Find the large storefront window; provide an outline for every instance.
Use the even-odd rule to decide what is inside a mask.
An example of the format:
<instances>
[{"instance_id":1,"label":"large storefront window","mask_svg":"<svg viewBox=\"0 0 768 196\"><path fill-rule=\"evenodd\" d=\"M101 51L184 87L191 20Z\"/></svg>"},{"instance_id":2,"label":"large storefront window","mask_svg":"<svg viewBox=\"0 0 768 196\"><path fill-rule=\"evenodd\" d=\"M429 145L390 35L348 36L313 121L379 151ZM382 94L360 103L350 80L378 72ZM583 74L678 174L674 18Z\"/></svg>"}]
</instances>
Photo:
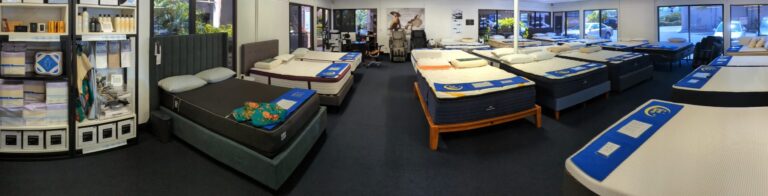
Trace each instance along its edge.
<instances>
[{"instance_id":1,"label":"large storefront window","mask_svg":"<svg viewBox=\"0 0 768 196\"><path fill-rule=\"evenodd\" d=\"M291 3L289 6L289 33L290 51L292 52L299 48L307 48L312 49L313 43L312 35L313 29L313 7L311 6Z\"/></svg>"},{"instance_id":2,"label":"large storefront window","mask_svg":"<svg viewBox=\"0 0 768 196\"><path fill-rule=\"evenodd\" d=\"M723 36L723 5L714 5L686 6L666 6L658 8L658 21L659 41L665 41L671 38L685 38L689 40L693 43L697 43L707 36ZM732 24L731 31L737 31L742 32L744 30L740 24Z\"/></svg>"},{"instance_id":3,"label":"large storefront window","mask_svg":"<svg viewBox=\"0 0 768 196\"><path fill-rule=\"evenodd\" d=\"M732 43L738 43L738 38L746 36L753 37L759 35L768 35L768 5L732 5L731 8L731 40Z\"/></svg>"},{"instance_id":4,"label":"large storefront window","mask_svg":"<svg viewBox=\"0 0 768 196\"><path fill-rule=\"evenodd\" d=\"M554 12L552 22L553 20L553 28L554 32L558 35L576 38L580 37L580 28L579 11L568 11L566 12Z\"/></svg>"},{"instance_id":5,"label":"large storefront window","mask_svg":"<svg viewBox=\"0 0 768 196\"><path fill-rule=\"evenodd\" d=\"M584 36L590 38L596 38L609 39L613 41L617 41L618 33L618 11L614 9L606 9L602 10L584 10Z\"/></svg>"}]
</instances>

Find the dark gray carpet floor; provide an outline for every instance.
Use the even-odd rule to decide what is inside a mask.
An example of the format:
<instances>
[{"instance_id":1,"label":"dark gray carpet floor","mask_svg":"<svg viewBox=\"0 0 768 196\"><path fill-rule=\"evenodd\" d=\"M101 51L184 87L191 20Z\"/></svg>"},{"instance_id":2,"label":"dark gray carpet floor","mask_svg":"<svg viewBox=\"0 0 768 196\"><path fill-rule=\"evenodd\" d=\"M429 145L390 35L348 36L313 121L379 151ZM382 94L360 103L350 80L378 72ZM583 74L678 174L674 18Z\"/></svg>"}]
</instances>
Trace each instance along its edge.
<instances>
[{"instance_id":1,"label":"dark gray carpet floor","mask_svg":"<svg viewBox=\"0 0 768 196\"><path fill-rule=\"evenodd\" d=\"M113 151L64 160L17 162L0 162L0 195L267 195L271 194L286 195L559 195L561 191L565 159L610 125L649 99L666 99L670 95L671 85L691 70L687 67L656 71L653 79L620 94L612 94L608 99L601 97L590 101L586 104L564 111L560 121L552 120L550 111L545 112L544 127L538 130L529 121L520 121L469 132L441 135L439 151L430 151L427 146L427 124L411 86L415 78L412 66L408 63L396 64L387 63L382 67L360 69L363 75L343 107L334 109L330 114L327 132L310 155L281 190L271 192L258 183L213 160L178 139L168 143L161 143L152 135L142 131L138 145Z\"/></svg>"}]
</instances>

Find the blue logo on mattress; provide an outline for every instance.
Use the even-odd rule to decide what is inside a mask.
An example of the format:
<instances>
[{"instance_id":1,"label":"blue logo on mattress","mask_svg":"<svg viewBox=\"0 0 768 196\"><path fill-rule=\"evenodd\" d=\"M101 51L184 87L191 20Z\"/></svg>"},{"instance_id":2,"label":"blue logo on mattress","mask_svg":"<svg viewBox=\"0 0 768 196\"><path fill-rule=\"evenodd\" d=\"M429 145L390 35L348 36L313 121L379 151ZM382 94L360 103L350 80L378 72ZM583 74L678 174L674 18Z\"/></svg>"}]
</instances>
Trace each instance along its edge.
<instances>
[{"instance_id":1,"label":"blue logo on mattress","mask_svg":"<svg viewBox=\"0 0 768 196\"><path fill-rule=\"evenodd\" d=\"M733 57L731 56L721 56L717 58L710 63L711 66L728 66Z\"/></svg>"},{"instance_id":2,"label":"blue logo on mattress","mask_svg":"<svg viewBox=\"0 0 768 196\"><path fill-rule=\"evenodd\" d=\"M315 76L322 78L335 78L344 72L343 71L350 65L347 63L335 63L331 64Z\"/></svg>"},{"instance_id":3,"label":"blue logo on mattress","mask_svg":"<svg viewBox=\"0 0 768 196\"><path fill-rule=\"evenodd\" d=\"M590 64L586 64L573 67L561 70L559 70L547 72L547 75L552 76L558 78L562 78L579 73L588 71L599 68L605 67L605 65L604 64L592 63L588 63Z\"/></svg>"},{"instance_id":4,"label":"blue logo on mattress","mask_svg":"<svg viewBox=\"0 0 768 196\"><path fill-rule=\"evenodd\" d=\"M727 49L727 52L740 52L743 46L744 45L735 45L737 46L732 46Z\"/></svg>"},{"instance_id":5,"label":"blue logo on mattress","mask_svg":"<svg viewBox=\"0 0 768 196\"><path fill-rule=\"evenodd\" d=\"M280 101L291 101L296 103L291 104L289 108L283 108L287 111L285 115L287 120L291 116L293 112L297 110L300 106L315 94L315 90L302 89L294 88L279 97L270 103L279 104ZM262 127L267 130L271 130L278 126L280 123L277 124L269 125Z\"/></svg>"},{"instance_id":6,"label":"blue logo on mattress","mask_svg":"<svg viewBox=\"0 0 768 196\"><path fill-rule=\"evenodd\" d=\"M614 126L609 129L589 144L582 150L577 153L569 160L578 168L589 176L598 181L603 181L649 139L683 109L683 105L672 103L657 101L653 101L641 107L641 108ZM632 127L634 131L621 131L626 127ZM638 131L638 127L644 129Z\"/></svg>"},{"instance_id":7,"label":"blue logo on mattress","mask_svg":"<svg viewBox=\"0 0 768 196\"><path fill-rule=\"evenodd\" d=\"M444 88L451 91L459 91L463 89L463 87L462 86L447 84L449 85L443 85L443 89Z\"/></svg>"},{"instance_id":8,"label":"blue logo on mattress","mask_svg":"<svg viewBox=\"0 0 768 196\"><path fill-rule=\"evenodd\" d=\"M675 86L680 87L696 89L700 89L706 85L708 81L716 75L719 71L721 67L711 66L701 66L685 77L677 83L676 82Z\"/></svg>"},{"instance_id":9,"label":"blue logo on mattress","mask_svg":"<svg viewBox=\"0 0 768 196\"><path fill-rule=\"evenodd\" d=\"M345 61L352 61L356 59L360 54L361 56L361 53L357 52L351 52L349 53L348 53L341 57L340 60Z\"/></svg>"},{"instance_id":10,"label":"blue logo on mattress","mask_svg":"<svg viewBox=\"0 0 768 196\"><path fill-rule=\"evenodd\" d=\"M434 83L435 91L440 92L448 92L471 91L492 88L510 86L518 85L523 86L531 83L528 79L518 76L516 77L498 80L487 81L468 83L444 84L438 83Z\"/></svg>"}]
</instances>

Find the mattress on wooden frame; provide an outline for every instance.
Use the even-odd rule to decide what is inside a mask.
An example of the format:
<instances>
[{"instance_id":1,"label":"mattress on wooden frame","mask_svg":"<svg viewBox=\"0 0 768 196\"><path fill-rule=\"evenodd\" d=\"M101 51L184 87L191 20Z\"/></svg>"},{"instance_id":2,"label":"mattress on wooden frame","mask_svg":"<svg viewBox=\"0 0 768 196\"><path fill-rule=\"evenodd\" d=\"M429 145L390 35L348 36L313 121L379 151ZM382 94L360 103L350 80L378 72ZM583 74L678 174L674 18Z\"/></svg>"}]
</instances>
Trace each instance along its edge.
<instances>
[{"instance_id":1,"label":"mattress on wooden frame","mask_svg":"<svg viewBox=\"0 0 768 196\"><path fill-rule=\"evenodd\" d=\"M418 76L418 83L419 89L427 105L429 112L433 119L433 122L437 124L448 124L463 123L492 118L516 113L534 108L535 103L536 89L532 86L528 86L478 95L451 99L442 99L438 98L424 77Z\"/></svg>"},{"instance_id":2,"label":"mattress on wooden frame","mask_svg":"<svg viewBox=\"0 0 768 196\"><path fill-rule=\"evenodd\" d=\"M195 122L216 133L251 149L267 157L273 157L281 152L284 147L293 140L294 136L301 134L300 132L319 109L319 96L314 95L306 101L297 109L282 123L271 130L256 127L246 123L239 123L233 120L230 115L234 109L242 107L244 103L249 101L260 102L270 102L291 90L287 88L277 87L236 79L229 79L218 83L210 84L194 90L174 94L165 92L161 92L161 105L190 120Z\"/></svg>"}]
</instances>

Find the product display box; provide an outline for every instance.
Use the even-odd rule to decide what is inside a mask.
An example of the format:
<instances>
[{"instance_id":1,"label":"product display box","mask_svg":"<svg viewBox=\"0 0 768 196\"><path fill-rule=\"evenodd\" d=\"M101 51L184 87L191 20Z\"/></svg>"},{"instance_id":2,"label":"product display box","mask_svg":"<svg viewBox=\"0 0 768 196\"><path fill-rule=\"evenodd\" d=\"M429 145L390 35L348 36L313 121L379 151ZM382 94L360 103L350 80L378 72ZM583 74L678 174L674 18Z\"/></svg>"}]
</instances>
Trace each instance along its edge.
<instances>
[{"instance_id":1,"label":"product display box","mask_svg":"<svg viewBox=\"0 0 768 196\"><path fill-rule=\"evenodd\" d=\"M61 149L66 149L67 147L67 138L66 131L64 130L54 130L52 131L46 131L46 141L45 139L46 145L46 149L50 150Z\"/></svg>"},{"instance_id":2,"label":"product display box","mask_svg":"<svg viewBox=\"0 0 768 196\"><path fill-rule=\"evenodd\" d=\"M116 132L116 124L112 123L111 124L107 124L98 126L99 140L98 142L100 143L112 141L115 141L117 137Z\"/></svg>"},{"instance_id":3,"label":"product display box","mask_svg":"<svg viewBox=\"0 0 768 196\"><path fill-rule=\"evenodd\" d=\"M24 131L23 136L23 144L22 148L26 150L40 150L44 149L44 137L45 139L44 131Z\"/></svg>"},{"instance_id":4,"label":"product display box","mask_svg":"<svg viewBox=\"0 0 768 196\"><path fill-rule=\"evenodd\" d=\"M93 126L94 127L89 127L79 128L77 131L77 148L81 148L89 146L94 145L97 143L97 127Z\"/></svg>"},{"instance_id":5,"label":"product display box","mask_svg":"<svg viewBox=\"0 0 768 196\"><path fill-rule=\"evenodd\" d=\"M20 131L0 131L0 150L16 150L21 149L22 145L22 132Z\"/></svg>"},{"instance_id":6,"label":"product display box","mask_svg":"<svg viewBox=\"0 0 768 196\"><path fill-rule=\"evenodd\" d=\"M124 120L117 123L118 137L118 139L128 139L133 138L136 136L134 119L130 119L128 120Z\"/></svg>"}]
</instances>

